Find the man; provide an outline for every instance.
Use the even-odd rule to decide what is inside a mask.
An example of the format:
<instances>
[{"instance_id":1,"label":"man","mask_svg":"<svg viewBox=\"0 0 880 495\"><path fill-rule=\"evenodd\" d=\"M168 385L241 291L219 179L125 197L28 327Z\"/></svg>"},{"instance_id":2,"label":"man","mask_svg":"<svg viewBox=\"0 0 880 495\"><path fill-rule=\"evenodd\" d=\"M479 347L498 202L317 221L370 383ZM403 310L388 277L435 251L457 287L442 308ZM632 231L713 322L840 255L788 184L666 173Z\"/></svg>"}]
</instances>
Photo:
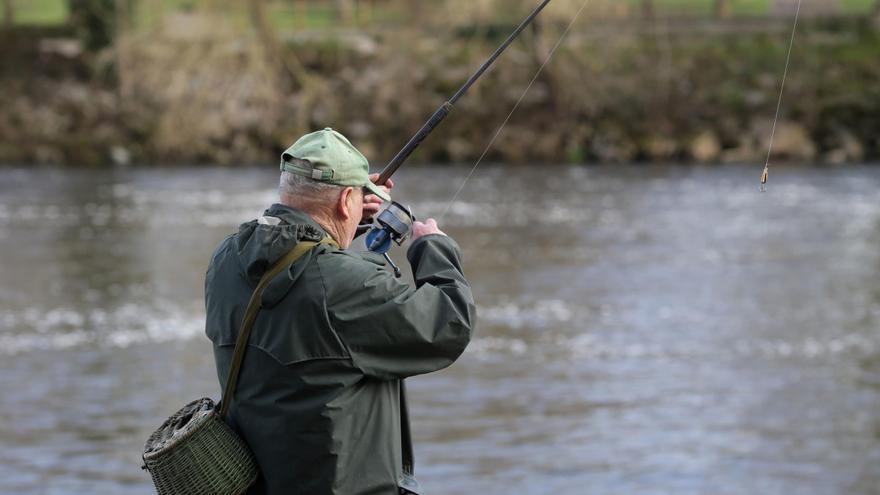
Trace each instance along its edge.
<instances>
[{"instance_id":1,"label":"man","mask_svg":"<svg viewBox=\"0 0 880 495\"><path fill-rule=\"evenodd\" d=\"M271 206L261 218L244 224L217 247L206 275L207 335L212 341L221 388L225 385L234 345L249 298L264 272L300 242L331 238L338 245L318 244L279 275L266 288L227 418L232 427L241 434L254 453L262 475L249 493L323 495L396 494L402 477L400 379L445 368L458 358L470 340L475 319L475 305L462 271L458 246L431 221L415 222L408 254L417 288L397 280L385 267L380 257L348 251L363 214L373 215L391 190L372 183L367 160L344 136L328 128L302 137L281 156L280 203Z\"/></svg>"}]
</instances>

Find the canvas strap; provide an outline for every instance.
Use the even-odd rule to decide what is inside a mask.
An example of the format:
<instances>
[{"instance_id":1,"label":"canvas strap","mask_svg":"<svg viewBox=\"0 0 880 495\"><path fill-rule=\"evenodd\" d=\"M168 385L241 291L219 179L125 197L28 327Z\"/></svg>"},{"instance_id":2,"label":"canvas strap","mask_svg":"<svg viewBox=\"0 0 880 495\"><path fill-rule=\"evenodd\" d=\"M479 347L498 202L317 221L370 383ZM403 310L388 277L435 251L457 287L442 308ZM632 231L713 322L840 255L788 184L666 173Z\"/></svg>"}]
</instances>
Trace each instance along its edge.
<instances>
[{"instance_id":1,"label":"canvas strap","mask_svg":"<svg viewBox=\"0 0 880 495\"><path fill-rule=\"evenodd\" d=\"M287 254L268 269L261 278L249 301L236 341L228 377L221 399L219 415L225 417L234 394L250 335L257 316L261 308L262 294L264 290L277 275L315 246L322 243L330 244L339 247L333 239L327 237L318 242L301 241Z\"/></svg>"}]
</instances>

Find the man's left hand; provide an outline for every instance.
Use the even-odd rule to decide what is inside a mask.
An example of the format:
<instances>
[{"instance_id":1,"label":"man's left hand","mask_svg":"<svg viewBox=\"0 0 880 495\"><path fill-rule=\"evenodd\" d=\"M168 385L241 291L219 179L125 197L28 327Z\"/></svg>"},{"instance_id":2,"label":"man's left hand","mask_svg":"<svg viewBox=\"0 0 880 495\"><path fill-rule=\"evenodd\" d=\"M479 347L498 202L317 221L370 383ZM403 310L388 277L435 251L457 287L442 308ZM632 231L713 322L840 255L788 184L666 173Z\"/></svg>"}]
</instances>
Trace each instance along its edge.
<instances>
[{"instance_id":1,"label":"man's left hand","mask_svg":"<svg viewBox=\"0 0 880 495\"><path fill-rule=\"evenodd\" d=\"M384 200L373 194L369 194L364 197L363 204L363 211L362 220L370 220L379 210ZM393 181L389 178L385 184L379 186L386 192L390 192L393 187ZM377 174L370 174L369 178L374 184L378 179L380 174L376 173Z\"/></svg>"}]
</instances>

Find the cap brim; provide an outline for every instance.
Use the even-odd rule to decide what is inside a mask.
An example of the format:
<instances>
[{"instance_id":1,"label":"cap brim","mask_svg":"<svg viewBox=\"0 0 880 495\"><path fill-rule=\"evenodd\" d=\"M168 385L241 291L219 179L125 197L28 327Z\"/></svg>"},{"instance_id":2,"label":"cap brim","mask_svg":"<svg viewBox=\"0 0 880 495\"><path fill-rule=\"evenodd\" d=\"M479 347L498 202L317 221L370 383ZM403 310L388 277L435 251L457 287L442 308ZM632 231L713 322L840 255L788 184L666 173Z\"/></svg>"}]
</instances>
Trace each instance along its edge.
<instances>
[{"instance_id":1,"label":"cap brim","mask_svg":"<svg viewBox=\"0 0 880 495\"><path fill-rule=\"evenodd\" d=\"M387 193L380 187L372 182L368 182L364 187L370 191L371 193L376 195L380 198L385 201L391 201L391 196Z\"/></svg>"}]
</instances>

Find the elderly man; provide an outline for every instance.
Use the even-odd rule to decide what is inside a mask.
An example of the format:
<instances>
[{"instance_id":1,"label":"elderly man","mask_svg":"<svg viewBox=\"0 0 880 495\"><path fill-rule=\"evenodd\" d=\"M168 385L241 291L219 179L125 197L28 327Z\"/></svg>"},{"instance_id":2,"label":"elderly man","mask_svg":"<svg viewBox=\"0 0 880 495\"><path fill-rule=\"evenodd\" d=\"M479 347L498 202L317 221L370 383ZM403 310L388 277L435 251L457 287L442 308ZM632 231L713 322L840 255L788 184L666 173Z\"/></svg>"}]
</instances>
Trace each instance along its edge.
<instances>
[{"instance_id":1,"label":"elderly man","mask_svg":"<svg viewBox=\"0 0 880 495\"><path fill-rule=\"evenodd\" d=\"M248 300L264 272L301 242L324 240L275 277L262 295L262 306L248 344L227 419L255 453L261 475L250 494L397 494L403 476L401 427L409 421L401 411L401 379L446 368L459 357L470 340L475 319L474 301L462 270L458 245L431 220L413 225L413 237L407 253L417 287L398 281L385 267L380 257L348 250L362 216L375 214L390 189L373 185L365 157L343 136L330 128L303 136L281 156L280 202L271 206L261 218L241 225L239 231L223 240L214 253L206 275L207 335L212 341L218 376L224 387L235 341Z\"/></svg>"}]
</instances>

